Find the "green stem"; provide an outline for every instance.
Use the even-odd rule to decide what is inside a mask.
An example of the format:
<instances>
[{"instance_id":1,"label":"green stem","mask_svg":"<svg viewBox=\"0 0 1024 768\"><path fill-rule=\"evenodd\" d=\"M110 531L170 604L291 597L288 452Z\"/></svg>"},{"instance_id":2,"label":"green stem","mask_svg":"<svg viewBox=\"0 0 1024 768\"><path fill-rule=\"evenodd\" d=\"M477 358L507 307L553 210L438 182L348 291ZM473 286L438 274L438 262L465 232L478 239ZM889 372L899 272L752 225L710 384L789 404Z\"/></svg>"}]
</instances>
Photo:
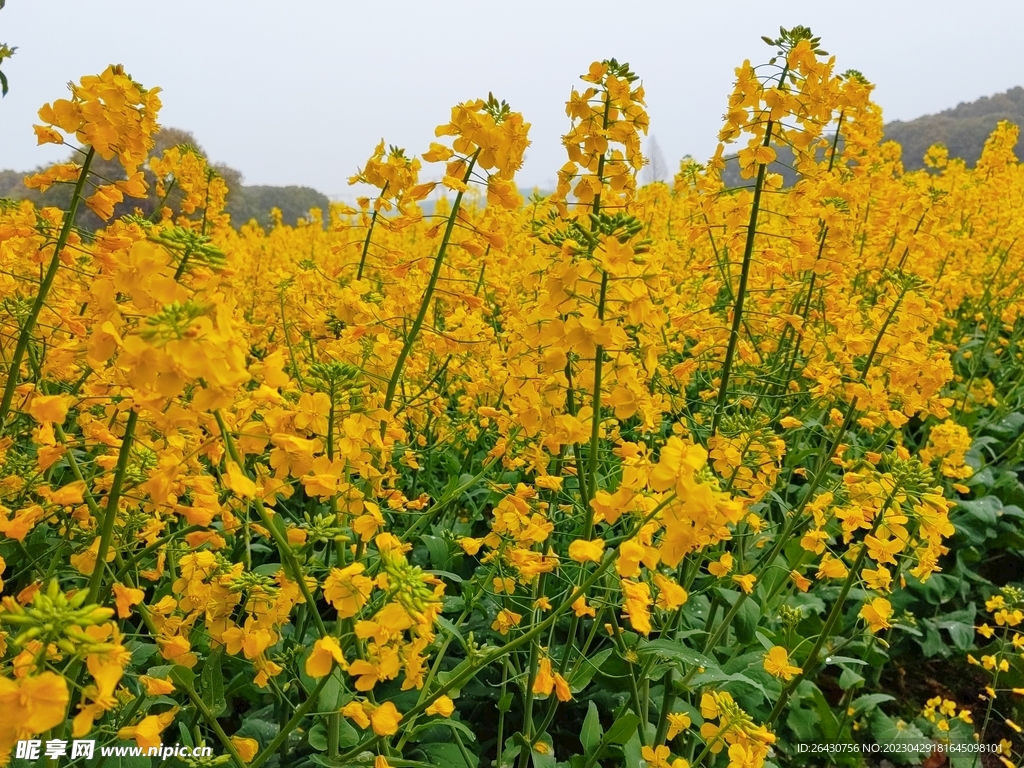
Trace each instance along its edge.
<instances>
[{"instance_id":1,"label":"green stem","mask_svg":"<svg viewBox=\"0 0 1024 768\"><path fill-rule=\"evenodd\" d=\"M20 367L26 353L35 326L60 266L60 259L72 229L74 220L82 198L82 193L96 150L90 147L76 183L69 208L54 248L54 252L24 325L21 330L12 359L8 368L7 380L0 405L0 435L3 435L4 426L11 407L14 393L20 378Z\"/></svg>"},{"instance_id":2,"label":"green stem","mask_svg":"<svg viewBox=\"0 0 1024 768\"><path fill-rule=\"evenodd\" d=\"M91 577L89 591L86 603L91 604L97 602L101 592L107 554L110 548L122 490L138 417L138 412L133 409L129 413L115 471L113 482L109 494L101 525L100 542L98 546L94 570Z\"/></svg>"},{"instance_id":3,"label":"green stem","mask_svg":"<svg viewBox=\"0 0 1024 768\"><path fill-rule=\"evenodd\" d=\"M636 535L638 531L676 497L673 493L634 526L632 530L622 537L614 548L610 548L594 572L561 603L546 619L518 637L479 656L478 660L457 674L453 674L446 682L435 690L429 698L422 700L402 716L411 719L423 712L441 696L452 690L461 688L478 674L480 670L532 642L546 631L565 613L570 610L573 603L588 592L593 585L603 576L616 560L619 546ZM374 736L366 739L341 756L341 762L352 759L375 744L380 737ZM259 768L255 763L249 768Z\"/></svg>"},{"instance_id":4,"label":"green stem","mask_svg":"<svg viewBox=\"0 0 1024 768\"><path fill-rule=\"evenodd\" d=\"M261 498L254 498L253 503L263 525L268 531L276 544L284 566L294 580L307 605L307 609L316 625L320 637L326 637L330 634L319 613L314 598L307 585L301 566L298 562L285 535L279 530L267 512ZM229 455L243 473L248 477L243 462L219 410L213 413L223 438Z\"/></svg>"},{"instance_id":5,"label":"green stem","mask_svg":"<svg viewBox=\"0 0 1024 768\"><path fill-rule=\"evenodd\" d=\"M256 758L246 768L258 768L272 756L287 739L314 705L318 699L320 693L326 684L333 677L333 667L331 673L321 678L304 703L297 708L290 719L284 725L278 734Z\"/></svg>"},{"instance_id":6,"label":"green stem","mask_svg":"<svg viewBox=\"0 0 1024 768\"><path fill-rule=\"evenodd\" d=\"M356 279L360 280L362 277L367 257L373 230L379 213L376 207L371 216L371 220L364 242L359 264L358 266ZM385 193L390 182L386 182L381 191L381 198Z\"/></svg>"},{"instance_id":7,"label":"green stem","mask_svg":"<svg viewBox=\"0 0 1024 768\"><path fill-rule=\"evenodd\" d=\"M803 670L786 685L771 712L765 724L770 726L781 713L796 687L806 678L817 664L821 649L830 636L842 612L849 593L858 577L867 553L867 544L862 540L856 560L851 567L823 628L803 665ZM896 489L889 496L877 514L868 535L872 535L884 517L886 511L896 495Z\"/></svg>"},{"instance_id":8,"label":"green stem","mask_svg":"<svg viewBox=\"0 0 1024 768\"><path fill-rule=\"evenodd\" d=\"M393 404L398 384L405 364L423 324L433 296L462 201L464 192L458 191L446 227L420 307L404 342L388 384L383 408L388 411ZM463 179L464 185L469 183L479 150L470 159Z\"/></svg>"},{"instance_id":9,"label":"green stem","mask_svg":"<svg viewBox=\"0 0 1024 768\"><path fill-rule=\"evenodd\" d=\"M183 688L196 708L213 731L224 748L228 751L238 768L246 768L246 764L234 744L224 731L213 713L191 685L187 685Z\"/></svg>"},{"instance_id":10,"label":"green stem","mask_svg":"<svg viewBox=\"0 0 1024 768\"><path fill-rule=\"evenodd\" d=\"M587 495L588 501L594 499L597 488L597 476L598 454L601 421L600 417L603 369L603 349L602 345L597 345L595 353L594 376L594 384L592 396L592 420L587 473ZM608 279L608 275L605 271L602 275L598 307L598 318L602 323L604 319ZM590 540L593 529L593 508L588 506L586 523L582 539Z\"/></svg>"},{"instance_id":11,"label":"green stem","mask_svg":"<svg viewBox=\"0 0 1024 768\"><path fill-rule=\"evenodd\" d=\"M759 164L746 238L740 276L736 294L732 324L721 376L719 391L712 421L711 434L715 434L728 396L728 385L736 349L738 345L747 285L752 262L760 207L760 202L767 170L767 164ZM771 142L775 125L774 121L768 121L762 146L769 147ZM779 81L783 88L789 68L784 68Z\"/></svg>"}]
</instances>

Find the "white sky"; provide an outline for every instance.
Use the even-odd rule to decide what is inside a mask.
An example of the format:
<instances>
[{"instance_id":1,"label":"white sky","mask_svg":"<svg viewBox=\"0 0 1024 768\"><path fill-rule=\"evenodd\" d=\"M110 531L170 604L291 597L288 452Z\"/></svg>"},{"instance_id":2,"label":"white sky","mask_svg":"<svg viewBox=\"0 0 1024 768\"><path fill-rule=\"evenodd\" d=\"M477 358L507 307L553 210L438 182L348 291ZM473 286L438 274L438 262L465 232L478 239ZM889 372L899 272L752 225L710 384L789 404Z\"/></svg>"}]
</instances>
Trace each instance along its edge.
<instances>
[{"instance_id":1,"label":"white sky","mask_svg":"<svg viewBox=\"0 0 1024 768\"><path fill-rule=\"evenodd\" d=\"M909 119L1024 84L1024 0L859 0L855 2L787 0L619 1L415 2L411 0L353 3L336 0L171 0L10 0L0 14L0 41L19 47L4 67L12 90L0 104L0 167L24 170L64 157L61 148L36 147L31 126L42 103L66 96L66 82L119 62L143 85L163 87L161 124L191 130L212 159L239 169L249 184L307 184L333 197L347 197L347 180L381 138L417 153L425 150L454 103L495 93L533 123L526 163L517 180L521 187L551 187L565 156L559 140L567 125L563 103L591 61L611 57L629 62L644 82L654 135L670 168L687 152L702 160L711 154L736 66L749 57L755 64L771 56L760 35L776 36L779 26L808 25L837 59L837 69L859 68L873 83L887 120Z\"/></svg>"}]
</instances>

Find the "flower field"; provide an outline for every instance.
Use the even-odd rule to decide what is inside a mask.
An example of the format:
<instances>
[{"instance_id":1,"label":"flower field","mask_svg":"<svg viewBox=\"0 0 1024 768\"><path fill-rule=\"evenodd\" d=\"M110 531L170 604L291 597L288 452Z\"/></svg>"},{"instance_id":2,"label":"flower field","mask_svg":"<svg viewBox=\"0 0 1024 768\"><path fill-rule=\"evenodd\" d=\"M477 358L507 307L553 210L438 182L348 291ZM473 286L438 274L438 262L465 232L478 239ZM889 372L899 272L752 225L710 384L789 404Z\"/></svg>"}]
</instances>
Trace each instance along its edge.
<instances>
[{"instance_id":1,"label":"flower field","mask_svg":"<svg viewBox=\"0 0 1024 768\"><path fill-rule=\"evenodd\" d=\"M640 77L615 59L591 64L567 99L566 161L553 194L524 196L514 181L530 139L528 118L493 96L456 105L421 155L381 143L352 180L368 195L290 226L235 225L223 212L227 185L191 146L151 154L161 100L117 67L84 78L39 111L38 142L68 144L74 158L25 180L30 187L73 186L69 211L0 199L0 760L19 764L18 741L212 745L215 757L183 761L191 765L741 768L818 765L1015 766L1024 748L1024 589L1024 274L1024 172L1013 153L1018 128L1001 123L973 169L935 145L923 171L903 172L898 145L882 141L882 115L858 71L839 72L808 29L784 30L737 70L716 153L705 166L685 159L671 183L638 184L648 120ZM157 199L154 215L113 213L130 199ZM74 226L82 205L107 222L95 233ZM793 158L794 185L775 172L781 147ZM182 763L183 759L118 758L125 768ZM119 163L119 179L93 173L97 159ZM722 182L731 163L742 184Z\"/></svg>"}]
</instances>

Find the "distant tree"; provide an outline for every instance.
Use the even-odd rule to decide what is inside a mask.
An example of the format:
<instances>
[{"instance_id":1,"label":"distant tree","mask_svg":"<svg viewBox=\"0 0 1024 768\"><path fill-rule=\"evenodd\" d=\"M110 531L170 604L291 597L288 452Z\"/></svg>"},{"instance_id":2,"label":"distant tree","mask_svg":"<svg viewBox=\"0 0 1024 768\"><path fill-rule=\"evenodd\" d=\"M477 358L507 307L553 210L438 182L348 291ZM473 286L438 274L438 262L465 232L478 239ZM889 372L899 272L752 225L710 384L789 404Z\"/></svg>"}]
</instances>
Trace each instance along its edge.
<instances>
[{"instance_id":1,"label":"distant tree","mask_svg":"<svg viewBox=\"0 0 1024 768\"><path fill-rule=\"evenodd\" d=\"M664 182L667 178L669 174L667 165L660 147L655 137L651 136L646 146L648 163L643 170L642 175L642 183Z\"/></svg>"}]
</instances>

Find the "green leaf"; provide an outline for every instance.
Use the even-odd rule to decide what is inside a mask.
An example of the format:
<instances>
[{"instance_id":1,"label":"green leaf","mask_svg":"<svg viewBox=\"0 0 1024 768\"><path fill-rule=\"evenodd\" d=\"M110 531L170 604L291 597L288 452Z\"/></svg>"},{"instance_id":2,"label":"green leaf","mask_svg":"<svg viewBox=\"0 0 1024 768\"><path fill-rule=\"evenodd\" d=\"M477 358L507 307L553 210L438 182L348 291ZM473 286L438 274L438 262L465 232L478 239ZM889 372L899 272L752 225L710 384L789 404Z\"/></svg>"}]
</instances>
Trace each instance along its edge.
<instances>
[{"instance_id":1,"label":"green leaf","mask_svg":"<svg viewBox=\"0 0 1024 768\"><path fill-rule=\"evenodd\" d=\"M193 747L194 743L190 732L185 723L184 723L179 720L177 723L178 730L181 743L189 747Z\"/></svg>"},{"instance_id":2,"label":"green leaf","mask_svg":"<svg viewBox=\"0 0 1024 768\"><path fill-rule=\"evenodd\" d=\"M468 651L468 647L466 641L458 628L453 622L439 615L435 620L442 628L456 639L464 650Z\"/></svg>"},{"instance_id":3,"label":"green leaf","mask_svg":"<svg viewBox=\"0 0 1024 768\"><path fill-rule=\"evenodd\" d=\"M832 741L839 741L841 728L835 714L819 688L814 685L812 696L818 716L821 733L823 740Z\"/></svg>"},{"instance_id":4,"label":"green leaf","mask_svg":"<svg viewBox=\"0 0 1024 768\"><path fill-rule=\"evenodd\" d=\"M637 727L642 720L632 712L627 710L619 716L605 734L602 740L602 746L614 744L625 744L636 732Z\"/></svg>"},{"instance_id":5,"label":"green leaf","mask_svg":"<svg viewBox=\"0 0 1024 768\"><path fill-rule=\"evenodd\" d=\"M358 744L361 740L360 734L350 722L346 718L342 717L340 721L339 734L339 746L342 748L350 748Z\"/></svg>"},{"instance_id":6,"label":"green leaf","mask_svg":"<svg viewBox=\"0 0 1024 768\"><path fill-rule=\"evenodd\" d=\"M755 639L755 633L761 618L761 609L754 597L750 595L741 605L734 619L733 624L738 641L746 645Z\"/></svg>"},{"instance_id":7,"label":"green leaf","mask_svg":"<svg viewBox=\"0 0 1024 768\"><path fill-rule=\"evenodd\" d=\"M884 745L893 745L896 751L887 755L891 761L900 764L919 764L920 760L919 755L927 754L933 742L928 738L913 724L903 722L899 724L883 712L876 709L873 714L870 721L871 732L877 743ZM913 747L920 747L920 751Z\"/></svg>"},{"instance_id":8,"label":"green leaf","mask_svg":"<svg viewBox=\"0 0 1024 768\"><path fill-rule=\"evenodd\" d=\"M861 675L849 669L844 668L840 675L839 682L840 687L844 690L848 690L865 682L865 678Z\"/></svg>"},{"instance_id":9,"label":"green leaf","mask_svg":"<svg viewBox=\"0 0 1024 768\"><path fill-rule=\"evenodd\" d=\"M958 507L966 511L976 518L988 524L993 525L997 524L1002 507L1001 501L996 496L986 496L979 499L967 501L960 501Z\"/></svg>"},{"instance_id":10,"label":"green leaf","mask_svg":"<svg viewBox=\"0 0 1024 768\"><path fill-rule=\"evenodd\" d=\"M415 740L414 737L428 730L447 727L454 731L457 731L472 742L476 741L477 735L466 723L455 719L448 718L441 720L428 720L420 723L408 733L410 740Z\"/></svg>"},{"instance_id":11,"label":"green leaf","mask_svg":"<svg viewBox=\"0 0 1024 768\"><path fill-rule=\"evenodd\" d=\"M269 744L278 734L280 730L280 724L257 717L249 717L244 720L236 735L240 737L256 739L262 746ZM268 712L265 716L272 716Z\"/></svg>"},{"instance_id":12,"label":"green leaf","mask_svg":"<svg viewBox=\"0 0 1024 768\"><path fill-rule=\"evenodd\" d=\"M952 640L957 649L964 651L971 649L974 643L974 637L975 631L973 625L957 621L939 621L935 624L941 629L946 629L949 633Z\"/></svg>"},{"instance_id":13,"label":"green leaf","mask_svg":"<svg viewBox=\"0 0 1024 768\"><path fill-rule=\"evenodd\" d=\"M447 569L449 558L449 551L447 542L436 536L424 534L420 537L427 548L432 565L438 569Z\"/></svg>"},{"instance_id":14,"label":"green leaf","mask_svg":"<svg viewBox=\"0 0 1024 768\"><path fill-rule=\"evenodd\" d=\"M342 694L344 687L341 677L342 673L340 669L334 669L330 677L324 685L320 692L317 704L319 710L325 712L338 711L343 704L342 698Z\"/></svg>"},{"instance_id":15,"label":"green leaf","mask_svg":"<svg viewBox=\"0 0 1024 768\"><path fill-rule=\"evenodd\" d=\"M204 663L200 681L201 690L200 694L203 701L210 710L214 717L218 717L226 711L227 706L222 666L224 647L220 646L211 652Z\"/></svg>"},{"instance_id":16,"label":"green leaf","mask_svg":"<svg viewBox=\"0 0 1024 768\"><path fill-rule=\"evenodd\" d=\"M589 755L595 751L601 744L603 734L603 730L600 721L598 709L594 702L590 701L588 704L588 712L584 720L580 737L585 753Z\"/></svg>"},{"instance_id":17,"label":"green leaf","mask_svg":"<svg viewBox=\"0 0 1024 768\"><path fill-rule=\"evenodd\" d=\"M887 694L877 693L861 695L852 701L851 707L853 710L853 716L855 717L865 712L875 708L879 704L896 699L892 696Z\"/></svg>"},{"instance_id":18,"label":"green leaf","mask_svg":"<svg viewBox=\"0 0 1024 768\"><path fill-rule=\"evenodd\" d=\"M819 717L815 710L805 707L801 701L793 700L788 704L786 716L786 723L800 742L811 742L820 736Z\"/></svg>"},{"instance_id":19,"label":"green leaf","mask_svg":"<svg viewBox=\"0 0 1024 768\"><path fill-rule=\"evenodd\" d=\"M866 665L868 664L865 660L852 657L832 655L826 657L825 662L827 664L843 664Z\"/></svg>"},{"instance_id":20,"label":"green leaf","mask_svg":"<svg viewBox=\"0 0 1024 768\"><path fill-rule=\"evenodd\" d=\"M646 655L654 655L660 658L680 663L689 667L717 668L717 664L707 657L687 647L680 642L666 639L659 639L643 644L638 650L638 654L642 657Z\"/></svg>"},{"instance_id":21,"label":"green leaf","mask_svg":"<svg viewBox=\"0 0 1024 768\"><path fill-rule=\"evenodd\" d=\"M459 747L455 742L443 743L436 741L419 744L416 749L423 753L427 760L427 764L433 766L443 766L447 768L476 768L480 763L479 758L472 753L468 754L473 763L467 763Z\"/></svg>"},{"instance_id":22,"label":"green leaf","mask_svg":"<svg viewBox=\"0 0 1024 768\"><path fill-rule=\"evenodd\" d=\"M510 692L500 698L497 704L498 711L503 713L509 711L513 702L514 694Z\"/></svg>"},{"instance_id":23,"label":"green leaf","mask_svg":"<svg viewBox=\"0 0 1024 768\"><path fill-rule=\"evenodd\" d=\"M328 741L326 728L324 722L317 722L309 731L307 737L308 744L315 750L322 752L328 750Z\"/></svg>"},{"instance_id":24,"label":"green leaf","mask_svg":"<svg viewBox=\"0 0 1024 768\"><path fill-rule=\"evenodd\" d=\"M760 692L766 699L768 695L763 685L750 677L741 673L727 673L716 667L694 677L691 681L691 688L699 688L705 685L720 683L734 682L748 688L752 688Z\"/></svg>"},{"instance_id":25,"label":"green leaf","mask_svg":"<svg viewBox=\"0 0 1024 768\"><path fill-rule=\"evenodd\" d=\"M639 732L634 732L629 740L623 747L623 755L626 768L640 768L647 764L642 758L642 747Z\"/></svg>"},{"instance_id":26,"label":"green leaf","mask_svg":"<svg viewBox=\"0 0 1024 768\"><path fill-rule=\"evenodd\" d=\"M613 649L609 648L591 657L585 657L577 672L573 675L569 681L570 688L573 694L578 694L587 687L595 675L612 653Z\"/></svg>"},{"instance_id":27,"label":"green leaf","mask_svg":"<svg viewBox=\"0 0 1024 768\"><path fill-rule=\"evenodd\" d=\"M167 675L175 685L184 688L192 688L195 680L195 675L192 670L180 665L173 665Z\"/></svg>"}]
</instances>

